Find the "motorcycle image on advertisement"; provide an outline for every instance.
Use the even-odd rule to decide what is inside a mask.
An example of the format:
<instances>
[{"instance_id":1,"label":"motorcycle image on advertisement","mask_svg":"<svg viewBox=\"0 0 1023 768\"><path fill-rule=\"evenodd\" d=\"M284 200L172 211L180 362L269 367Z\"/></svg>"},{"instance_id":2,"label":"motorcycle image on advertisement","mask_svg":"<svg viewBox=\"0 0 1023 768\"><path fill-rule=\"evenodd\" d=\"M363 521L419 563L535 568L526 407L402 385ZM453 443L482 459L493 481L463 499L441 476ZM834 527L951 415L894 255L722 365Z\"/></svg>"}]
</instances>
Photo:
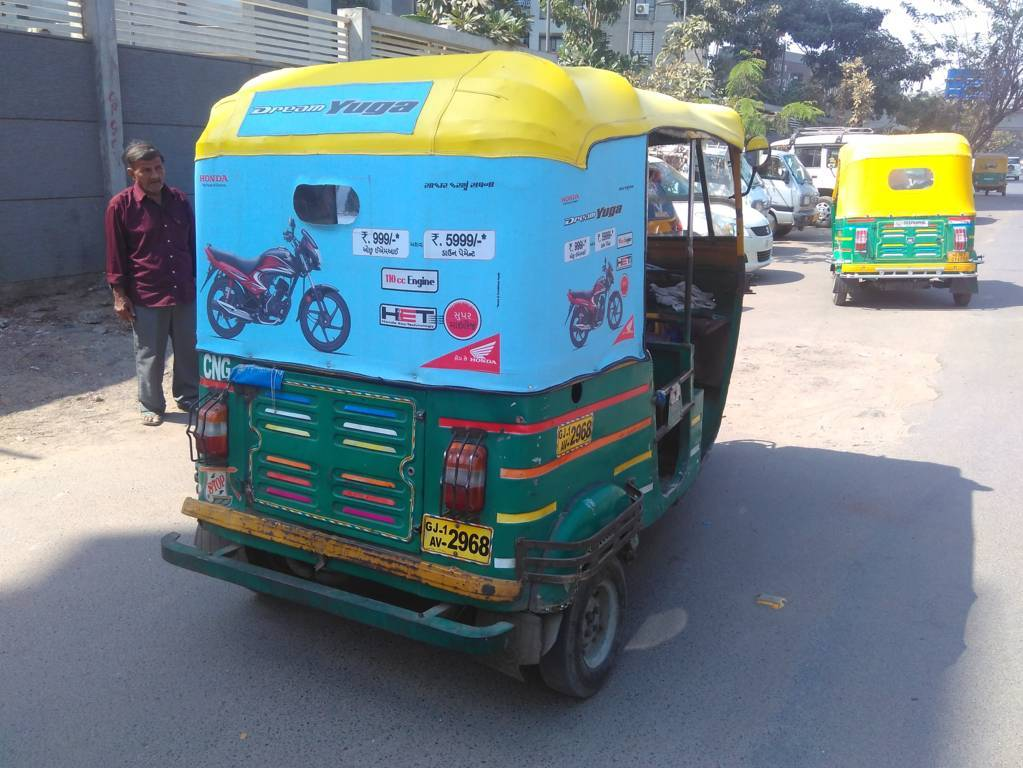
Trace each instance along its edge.
<instances>
[{"instance_id":1,"label":"motorcycle image on advertisement","mask_svg":"<svg viewBox=\"0 0 1023 768\"><path fill-rule=\"evenodd\" d=\"M605 259L602 273L590 291L568 291L569 311L567 318L570 339L575 349L585 346L590 331L602 325L606 315L608 325L611 330L617 330L621 324L623 315L623 301L620 292L612 289L614 284L614 274L610 263Z\"/></svg>"},{"instance_id":2,"label":"motorcycle image on advertisement","mask_svg":"<svg viewBox=\"0 0 1023 768\"><path fill-rule=\"evenodd\" d=\"M256 258L248 259L217 249L208 243L205 250L210 266L203 287L213 278L206 302L208 319L214 331L223 338L235 338L247 324L280 325L287 319L296 285L300 278L304 287L307 280L311 286L302 295L298 308L297 318L303 334L311 346L322 352L335 352L345 344L350 334L350 311L337 288L313 283L310 272L320 269L321 261L318 246L306 230L302 228L300 239L295 236L295 222L293 217L282 237L294 250L279 246L268 249Z\"/></svg>"}]
</instances>

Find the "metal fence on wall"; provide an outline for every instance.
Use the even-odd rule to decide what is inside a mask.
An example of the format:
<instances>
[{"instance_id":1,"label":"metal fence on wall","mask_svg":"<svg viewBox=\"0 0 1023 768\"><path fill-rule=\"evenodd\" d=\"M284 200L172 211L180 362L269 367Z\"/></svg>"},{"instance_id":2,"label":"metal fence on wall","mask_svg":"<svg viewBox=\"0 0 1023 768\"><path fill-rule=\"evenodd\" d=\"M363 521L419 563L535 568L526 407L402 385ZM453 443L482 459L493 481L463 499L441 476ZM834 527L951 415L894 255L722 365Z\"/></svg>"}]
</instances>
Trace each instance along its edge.
<instances>
[{"instance_id":1,"label":"metal fence on wall","mask_svg":"<svg viewBox=\"0 0 1023 768\"><path fill-rule=\"evenodd\" d=\"M81 39L84 35L82 12L82 3L74 0L20 0L16 2L9 0L0 0L0 29L7 29L38 34Z\"/></svg>"},{"instance_id":2,"label":"metal fence on wall","mask_svg":"<svg viewBox=\"0 0 1023 768\"><path fill-rule=\"evenodd\" d=\"M118 43L266 63L298 66L347 60L347 25L336 16L267 0L115 0L115 13Z\"/></svg>"}]
</instances>

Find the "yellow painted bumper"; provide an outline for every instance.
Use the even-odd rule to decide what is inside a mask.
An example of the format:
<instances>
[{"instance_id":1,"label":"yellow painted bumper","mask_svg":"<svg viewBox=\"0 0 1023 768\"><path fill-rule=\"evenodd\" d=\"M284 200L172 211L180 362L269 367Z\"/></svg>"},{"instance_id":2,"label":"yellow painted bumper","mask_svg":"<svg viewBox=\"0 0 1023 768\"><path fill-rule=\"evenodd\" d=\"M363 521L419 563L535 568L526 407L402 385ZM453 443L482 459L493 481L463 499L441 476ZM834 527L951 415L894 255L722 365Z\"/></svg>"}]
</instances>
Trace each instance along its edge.
<instances>
[{"instance_id":1,"label":"yellow painted bumper","mask_svg":"<svg viewBox=\"0 0 1023 768\"><path fill-rule=\"evenodd\" d=\"M936 272L947 274L953 274L976 273L976 263L962 263L940 262L929 263L921 262L911 262L899 263L893 262L891 263L846 263L836 265L836 272L860 274L911 273L932 274Z\"/></svg>"},{"instance_id":2,"label":"yellow painted bumper","mask_svg":"<svg viewBox=\"0 0 1023 768\"><path fill-rule=\"evenodd\" d=\"M468 572L456 567L427 562L416 556L362 543L258 514L246 512L189 498L183 502L182 514L222 528L389 574L404 579L477 600L491 602L511 602L519 596L522 586L518 580L496 579Z\"/></svg>"}]
</instances>

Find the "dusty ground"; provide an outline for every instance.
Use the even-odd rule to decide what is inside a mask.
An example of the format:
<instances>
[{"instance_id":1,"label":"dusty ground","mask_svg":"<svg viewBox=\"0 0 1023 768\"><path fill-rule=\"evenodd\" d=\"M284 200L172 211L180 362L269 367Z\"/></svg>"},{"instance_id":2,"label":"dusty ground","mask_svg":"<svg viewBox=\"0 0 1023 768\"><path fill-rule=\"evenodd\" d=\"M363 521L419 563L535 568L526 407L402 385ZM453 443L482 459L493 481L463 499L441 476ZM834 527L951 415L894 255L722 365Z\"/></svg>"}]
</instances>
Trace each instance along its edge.
<instances>
[{"instance_id":1,"label":"dusty ground","mask_svg":"<svg viewBox=\"0 0 1023 768\"><path fill-rule=\"evenodd\" d=\"M139 423L134 374L132 338L129 326L121 322L113 312L109 291L100 277L81 280L79 284L57 295L25 300L0 308L0 445L9 450L0 452L0 468L11 462L20 447L52 448L103 443L125 430L134 430ZM170 365L166 377L169 392Z\"/></svg>"}]
</instances>

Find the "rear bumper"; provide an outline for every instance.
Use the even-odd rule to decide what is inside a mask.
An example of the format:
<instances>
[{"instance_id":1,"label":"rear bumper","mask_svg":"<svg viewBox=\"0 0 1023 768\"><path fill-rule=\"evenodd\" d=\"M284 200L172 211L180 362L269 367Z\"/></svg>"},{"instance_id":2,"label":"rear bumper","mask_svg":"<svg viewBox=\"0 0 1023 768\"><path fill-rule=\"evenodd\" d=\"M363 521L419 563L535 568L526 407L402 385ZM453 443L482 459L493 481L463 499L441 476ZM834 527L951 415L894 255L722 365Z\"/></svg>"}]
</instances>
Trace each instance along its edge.
<instances>
[{"instance_id":1,"label":"rear bumper","mask_svg":"<svg viewBox=\"0 0 1023 768\"><path fill-rule=\"evenodd\" d=\"M422 613L251 564L235 558L240 548L231 546L210 554L179 542L179 533L168 533L161 539L161 552L164 560L174 565L241 586L437 646L473 654L491 654L505 650L514 624L503 621L480 627L463 624L439 615L449 606L442 604Z\"/></svg>"},{"instance_id":2,"label":"rear bumper","mask_svg":"<svg viewBox=\"0 0 1023 768\"><path fill-rule=\"evenodd\" d=\"M977 262L953 263L939 262L937 263L896 263L882 264L872 263L832 264L832 271L839 277L864 280L919 279L940 279L944 280L967 279L977 279Z\"/></svg>"}]
</instances>

